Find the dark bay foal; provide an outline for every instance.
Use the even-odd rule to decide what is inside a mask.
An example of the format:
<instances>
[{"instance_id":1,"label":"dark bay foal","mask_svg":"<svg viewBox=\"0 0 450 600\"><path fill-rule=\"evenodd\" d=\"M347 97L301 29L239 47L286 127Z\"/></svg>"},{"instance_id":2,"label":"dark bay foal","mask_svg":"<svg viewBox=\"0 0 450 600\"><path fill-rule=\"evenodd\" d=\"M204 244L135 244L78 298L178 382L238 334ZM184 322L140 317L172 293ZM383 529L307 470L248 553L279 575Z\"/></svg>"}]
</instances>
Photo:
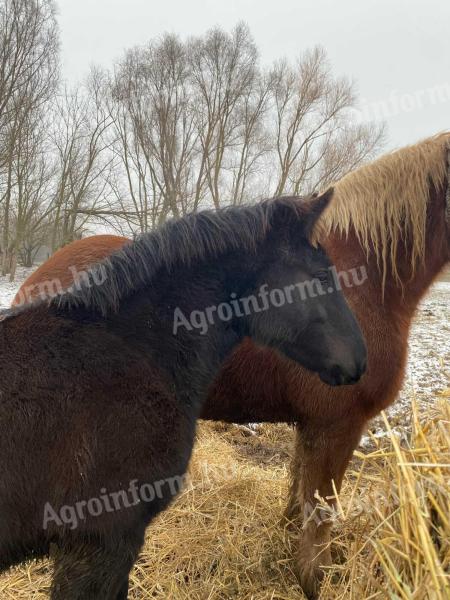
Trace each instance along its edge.
<instances>
[{"instance_id":1,"label":"dark bay foal","mask_svg":"<svg viewBox=\"0 0 450 600\"><path fill-rule=\"evenodd\" d=\"M196 420L209 387L227 354L246 336L273 348L318 374L330 384L356 382L365 370L366 350L360 330L340 291L332 288L331 264L323 251L308 244L310 232L331 197L330 193L301 203L296 199L276 199L256 206L201 213L168 223L158 231L145 235L91 270L78 287L50 302L22 307L4 314L0 326L0 567L4 569L27 558L44 556L55 547L55 567L51 595L53 600L125 600L128 589L128 575L143 542L145 530L153 517L167 506L180 487L191 454ZM311 284L324 287L325 293L314 293Z\"/></svg>"}]
</instances>

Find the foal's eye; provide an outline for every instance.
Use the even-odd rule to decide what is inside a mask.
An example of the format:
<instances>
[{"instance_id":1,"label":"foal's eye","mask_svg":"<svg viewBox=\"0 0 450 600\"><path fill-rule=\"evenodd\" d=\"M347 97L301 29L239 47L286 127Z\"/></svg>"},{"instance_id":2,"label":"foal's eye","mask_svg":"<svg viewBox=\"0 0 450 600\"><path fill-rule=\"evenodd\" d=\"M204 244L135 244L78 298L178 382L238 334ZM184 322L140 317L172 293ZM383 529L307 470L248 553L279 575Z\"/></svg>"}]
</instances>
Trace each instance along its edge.
<instances>
[{"instance_id":1,"label":"foal's eye","mask_svg":"<svg viewBox=\"0 0 450 600\"><path fill-rule=\"evenodd\" d=\"M328 271L324 270L320 271L315 274L315 278L319 280L322 283L327 283L328 281Z\"/></svg>"}]
</instances>

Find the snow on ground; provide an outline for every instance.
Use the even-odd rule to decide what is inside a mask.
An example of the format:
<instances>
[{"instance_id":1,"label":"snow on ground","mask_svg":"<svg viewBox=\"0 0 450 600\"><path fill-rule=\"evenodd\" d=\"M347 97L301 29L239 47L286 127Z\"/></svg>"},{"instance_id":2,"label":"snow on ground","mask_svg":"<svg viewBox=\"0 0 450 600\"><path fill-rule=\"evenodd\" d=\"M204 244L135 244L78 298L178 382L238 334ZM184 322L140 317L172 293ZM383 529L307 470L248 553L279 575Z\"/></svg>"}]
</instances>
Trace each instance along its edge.
<instances>
[{"instance_id":1,"label":"snow on ground","mask_svg":"<svg viewBox=\"0 0 450 600\"><path fill-rule=\"evenodd\" d=\"M420 408L434 403L439 393L450 387L450 281L440 281L435 283L419 305L409 338L408 363L403 386L394 404L386 411L390 423L399 436L405 437L410 427L412 417L411 400L415 399ZM386 428L382 417L378 416L371 422L370 429L375 438L387 436ZM373 444L370 437L365 435L362 439L361 446L370 448Z\"/></svg>"},{"instance_id":2,"label":"snow on ground","mask_svg":"<svg viewBox=\"0 0 450 600\"><path fill-rule=\"evenodd\" d=\"M408 372L401 396L410 397L414 391L418 398L425 401L448 386L450 382L450 282L438 282L432 288L421 304L412 329L409 340L409 353Z\"/></svg>"},{"instance_id":3,"label":"snow on ground","mask_svg":"<svg viewBox=\"0 0 450 600\"><path fill-rule=\"evenodd\" d=\"M412 329L409 341L409 357L405 382L397 400L388 410L390 421L401 426L408 426L411 416L411 400L414 396L420 404L427 403L432 404L440 391L450 387L450 281L442 281L435 284L420 304ZM7 277L0 277L0 309L8 307L21 284L34 269L19 267L17 271L16 281L10 283ZM370 428L376 436L384 435L384 427L381 418L377 417ZM363 447L370 444L369 437L364 436L362 442Z\"/></svg>"},{"instance_id":4,"label":"snow on ground","mask_svg":"<svg viewBox=\"0 0 450 600\"><path fill-rule=\"evenodd\" d=\"M16 277L14 282L9 282L9 276L5 277L0 275L0 310L9 307L16 293L25 279L36 269L36 266L31 268L17 267Z\"/></svg>"}]
</instances>

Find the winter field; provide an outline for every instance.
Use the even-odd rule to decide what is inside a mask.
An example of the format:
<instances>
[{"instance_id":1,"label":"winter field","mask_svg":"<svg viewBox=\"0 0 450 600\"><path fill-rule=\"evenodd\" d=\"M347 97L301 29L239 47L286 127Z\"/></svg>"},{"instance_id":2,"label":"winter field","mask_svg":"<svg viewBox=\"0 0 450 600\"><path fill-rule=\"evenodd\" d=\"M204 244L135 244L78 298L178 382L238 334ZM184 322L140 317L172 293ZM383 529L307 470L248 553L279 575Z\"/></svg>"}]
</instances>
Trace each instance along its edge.
<instances>
[{"instance_id":1,"label":"winter field","mask_svg":"<svg viewBox=\"0 0 450 600\"><path fill-rule=\"evenodd\" d=\"M320 600L447 600L450 596L450 402L450 277L436 283L421 304L410 336L408 369L404 385L396 404L389 410L386 421L381 415L374 421L355 454L340 494L333 533L333 565L326 574ZM264 425L245 428L217 423L201 423L190 469L190 484L169 509L160 515L148 530L146 543L131 576L129 598L133 600L306 600L298 584L293 571L297 533L281 519L287 498L293 429L285 425ZM50 587L51 561L25 564L0 576L0 598L8 600L47 600ZM0 307L7 307L29 271L19 268L17 282L11 283L0 277Z\"/></svg>"}]
</instances>

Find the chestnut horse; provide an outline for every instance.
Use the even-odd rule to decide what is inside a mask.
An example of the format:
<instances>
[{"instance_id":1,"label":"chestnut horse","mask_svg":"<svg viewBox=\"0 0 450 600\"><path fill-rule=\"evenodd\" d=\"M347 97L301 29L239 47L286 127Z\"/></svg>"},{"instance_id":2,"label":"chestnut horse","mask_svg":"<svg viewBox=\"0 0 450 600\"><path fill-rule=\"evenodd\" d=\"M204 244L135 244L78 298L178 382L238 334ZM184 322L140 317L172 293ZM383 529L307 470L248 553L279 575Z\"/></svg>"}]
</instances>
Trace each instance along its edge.
<instances>
[{"instance_id":1,"label":"chestnut horse","mask_svg":"<svg viewBox=\"0 0 450 600\"><path fill-rule=\"evenodd\" d=\"M336 283L332 266L324 251L308 242L313 227L331 197L331 192L302 203L297 199L277 199L254 206L203 212L172 221L138 239L88 271L78 286L52 299L13 308L0 315L0 569L26 559L47 554L53 542L57 549L51 596L53 600L125 600L128 592L128 575L143 542L145 528L178 491L192 451L196 420L208 390L224 359L246 336L319 373L320 377L337 385L358 381L366 367L366 350L360 329ZM199 313L211 317L205 330L195 327ZM301 293L312 283L325 293L305 295Z\"/></svg>"},{"instance_id":2,"label":"chestnut horse","mask_svg":"<svg viewBox=\"0 0 450 600\"><path fill-rule=\"evenodd\" d=\"M418 303L449 259L450 200L445 196L449 186L448 164L449 134L442 134L389 154L349 174L336 184L333 199L315 231L315 236L327 250L340 272L364 266L369 278L360 286L344 285L344 292L364 332L368 348L368 371L359 383L351 387L329 388L302 368L294 367L269 350L258 348L249 340L245 340L227 362L211 391L202 412L202 418L244 423L262 421L296 423L296 443L287 516L292 520L304 521L296 559L298 575L304 590L313 598L317 592L322 574L320 566L330 564L331 558L329 548L330 524L326 519L308 518L316 505L315 492L333 502L333 480L338 491L348 463L368 421L394 401L402 383L406 361L408 332ZM83 267L102 258L107 250L102 243L104 236L96 236L64 247L44 264L46 277L58 276L66 287L73 282L68 266L73 265ZM32 282L43 281L38 272L30 277ZM126 239L117 237L113 244L124 244ZM83 250L89 246L89 256Z\"/></svg>"}]
</instances>

